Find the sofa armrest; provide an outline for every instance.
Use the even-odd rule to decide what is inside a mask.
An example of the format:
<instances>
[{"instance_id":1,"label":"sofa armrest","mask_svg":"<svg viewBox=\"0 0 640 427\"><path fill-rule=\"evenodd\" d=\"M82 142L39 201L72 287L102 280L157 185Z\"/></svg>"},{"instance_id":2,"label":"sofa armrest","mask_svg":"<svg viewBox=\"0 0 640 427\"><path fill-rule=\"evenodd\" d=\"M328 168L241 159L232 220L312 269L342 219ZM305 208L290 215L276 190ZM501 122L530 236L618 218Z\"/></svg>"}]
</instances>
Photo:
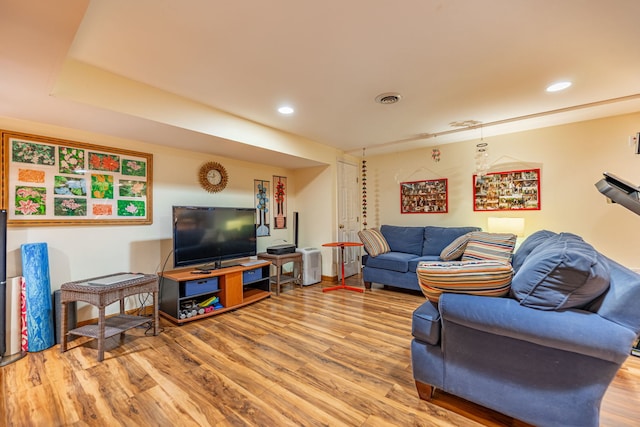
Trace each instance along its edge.
<instances>
[{"instance_id":1,"label":"sofa armrest","mask_svg":"<svg viewBox=\"0 0 640 427\"><path fill-rule=\"evenodd\" d=\"M420 341L433 345L437 345L440 340L441 323L440 313L434 304L429 301L426 301L413 312L412 319L412 335Z\"/></svg>"},{"instance_id":2,"label":"sofa armrest","mask_svg":"<svg viewBox=\"0 0 640 427\"><path fill-rule=\"evenodd\" d=\"M470 328L537 344L543 346L586 355L620 364L628 357L635 335L633 331L601 317L595 313L579 310L547 311L529 308L521 305L515 300L508 298L497 298L460 294L445 293L440 297L439 307L444 327L448 321Z\"/></svg>"}]
</instances>

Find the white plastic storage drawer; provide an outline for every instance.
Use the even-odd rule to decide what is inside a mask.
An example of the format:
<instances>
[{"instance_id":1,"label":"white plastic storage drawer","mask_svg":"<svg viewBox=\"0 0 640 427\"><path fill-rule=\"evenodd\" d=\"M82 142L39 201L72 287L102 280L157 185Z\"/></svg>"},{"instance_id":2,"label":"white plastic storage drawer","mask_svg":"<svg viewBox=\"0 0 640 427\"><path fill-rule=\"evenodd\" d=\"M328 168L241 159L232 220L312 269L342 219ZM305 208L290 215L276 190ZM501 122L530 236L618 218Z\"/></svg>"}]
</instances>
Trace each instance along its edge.
<instances>
[{"instance_id":1,"label":"white plastic storage drawer","mask_svg":"<svg viewBox=\"0 0 640 427\"><path fill-rule=\"evenodd\" d=\"M248 270L243 272L243 284L254 282L263 278L262 268L258 268L256 269Z\"/></svg>"},{"instance_id":2,"label":"white plastic storage drawer","mask_svg":"<svg viewBox=\"0 0 640 427\"><path fill-rule=\"evenodd\" d=\"M212 277L203 279L188 281L183 284L184 288L181 294L185 297L202 294L209 292L217 291L219 288L218 281L218 277Z\"/></svg>"}]
</instances>

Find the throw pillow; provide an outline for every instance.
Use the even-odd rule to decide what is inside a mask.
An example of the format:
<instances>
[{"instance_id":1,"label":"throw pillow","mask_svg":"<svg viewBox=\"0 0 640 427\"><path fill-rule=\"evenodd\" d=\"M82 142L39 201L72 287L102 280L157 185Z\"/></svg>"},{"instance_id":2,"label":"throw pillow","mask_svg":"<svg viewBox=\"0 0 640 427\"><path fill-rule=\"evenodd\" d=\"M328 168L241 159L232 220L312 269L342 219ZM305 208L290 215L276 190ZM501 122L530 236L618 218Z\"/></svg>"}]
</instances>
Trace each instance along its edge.
<instances>
[{"instance_id":1,"label":"throw pillow","mask_svg":"<svg viewBox=\"0 0 640 427\"><path fill-rule=\"evenodd\" d=\"M513 268L516 273L522 265L529 254L537 247L544 242L548 238L556 235L556 233L551 231L545 230L539 230L527 237L524 241L515 252L513 256L512 263Z\"/></svg>"},{"instance_id":2,"label":"throw pillow","mask_svg":"<svg viewBox=\"0 0 640 427\"><path fill-rule=\"evenodd\" d=\"M485 260L495 260L510 263L517 237L514 234L504 233L471 232L470 236L462 257L462 261Z\"/></svg>"},{"instance_id":3,"label":"throw pillow","mask_svg":"<svg viewBox=\"0 0 640 427\"><path fill-rule=\"evenodd\" d=\"M461 236L460 236L454 240L448 245L444 248L440 254L440 259L447 261L451 261L459 259L463 254L465 250L470 237L471 233L467 233Z\"/></svg>"},{"instance_id":4,"label":"throw pillow","mask_svg":"<svg viewBox=\"0 0 640 427\"><path fill-rule=\"evenodd\" d=\"M443 292L462 293L485 296L503 296L508 294L513 274L513 269L509 263L492 260L485 260L481 261L422 262L421 262L416 270L420 287L426 298L433 302L438 302L440 296Z\"/></svg>"},{"instance_id":5,"label":"throw pillow","mask_svg":"<svg viewBox=\"0 0 640 427\"><path fill-rule=\"evenodd\" d=\"M609 285L609 270L607 264L601 259L601 255L590 245L577 236L566 233L561 233L546 240L529 254L513 279L511 294L521 305L542 310L557 310L583 307L606 291Z\"/></svg>"},{"instance_id":6,"label":"throw pillow","mask_svg":"<svg viewBox=\"0 0 640 427\"><path fill-rule=\"evenodd\" d=\"M366 251L370 256L375 257L381 254L385 253L390 252L390 248L385 238L377 228L373 228L369 229L358 231L358 236L363 244Z\"/></svg>"}]
</instances>

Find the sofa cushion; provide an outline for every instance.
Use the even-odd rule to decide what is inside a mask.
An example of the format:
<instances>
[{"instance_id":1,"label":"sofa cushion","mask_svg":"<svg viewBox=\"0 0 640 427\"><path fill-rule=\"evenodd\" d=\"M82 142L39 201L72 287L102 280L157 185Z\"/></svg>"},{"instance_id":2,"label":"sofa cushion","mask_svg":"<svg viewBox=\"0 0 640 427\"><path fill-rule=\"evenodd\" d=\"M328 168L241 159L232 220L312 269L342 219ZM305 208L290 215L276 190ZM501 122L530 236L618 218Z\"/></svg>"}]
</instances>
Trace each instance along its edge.
<instances>
[{"instance_id":1,"label":"sofa cushion","mask_svg":"<svg viewBox=\"0 0 640 427\"><path fill-rule=\"evenodd\" d=\"M554 236L558 233L546 230L539 230L532 234L524 240L520 246L515 252L512 259L512 264L515 274L519 270L527 256L538 246L543 242L550 237Z\"/></svg>"},{"instance_id":2,"label":"sofa cushion","mask_svg":"<svg viewBox=\"0 0 640 427\"><path fill-rule=\"evenodd\" d=\"M372 228L359 231L358 235L365 248L366 252L373 257L389 252L390 252L390 248L385 238L377 228Z\"/></svg>"},{"instance_id":3,"label":"sofa cushion","mask_svg":"<svg viewBox=\"0 0 640 427\"><path fill-rule=\"evenodd\" d=\"M367 267L382 269L404 273L409 271L409 262L417 257L415 255L399 252L387 252L389 253L382 254L375 257L369 257L367 260Z\"/></svg>"},{"instance_id":4,"label":"sofa cushion","mask_svg":"<svg viewBox=\"0 0 640 427\"><path fill-rule=\"evenodd\" d=\"M440 322L441 318L438 309L430 302L425 302L416 309L414 311L412 317L412 335L417 339L423 342L433 345L437 345L440 339L440 332L441 326Z\"/></svg>"},{"instance_id":5,"label":"sofa cushion","mask_svg":"<svg viewBox=\"0 0 640 427\"><path fill-rule=\"evenodd\" d=\"M441 253L446 246L459 237L473 231L480 231L480 228L476 227L451 227L429 226L424 226L424 240L421 252L422 255L429 255L440 256Z\"/></svg>"},{"instance_id":6,"label":"sofa cushion","mask_svg":"<svg viewBox=\"0 0 640 427\"><path fill-rule=\"evenodd\" d=\"M419 256L422 254L422 248L424 227L407 227L401 226L381 225L383 226L379 229L387 241L392 252L400 252L412 254Z\"/></svg>"},{"instance_id":7,"label":"sofa cushion","mask_svg":"<svg viewBox=\"0 0 640 427\"><path fill-rule=\"evenodd\" d=\"M457 238L442 250L440 254L440 258L445 261L452 261L461 258L465 250L470 237L471 233L467 233Z\"/></svg>"},{"instance_id":8,"label":"sofa cushion","mask_svg":"<svg viewBox=\"0 0 640 427\"><path fill-rule=\"evenodd\" d=\"M509 263L493 260L475 261L426 262L420 263L416 271L421 290L427 299L436 303L443 292L460 293L488 296L503 296L509 293L509 289L513 274L513 269Z\"/></svg>"},{"instance_id":9,"label":"sofa cushion","mask_svg":"<svg viewBox=\"0 0 640 427\"><path fill-rule=\"evenodd\" d=\"M545 310L557 310L573 308L582 308L606 291L609 286L609 268L595 249L579 237L568 233L561 233L545 240L528 255L513 279L511 295L525 306Z\"/></svg>"},{"instance_id":10,"label":"sofa cushion","mask_svg":"<svg viewBox=\"0 0 640 427\"><path fill-rule=\"evenodd\" d=\"M462 261L495 260L501 261L509 263L511 259L515 245L516 237L514 234L504 233L472 232L470 236L462 257Z\"/></svg>"},{"instance_id":11,"label":"sofa cushion","mask_svg":"<svg viewBox=\"0 0 640 427\"><path fill-rule=\"evenodd\" d=\"M408 266L408 271L411 272L416 272L418 265L422 262L436 262L441 261L440 257L438 256L428 255L430 256L426 256L416 257L410 260Z\"/></svg>"}]
</instances>

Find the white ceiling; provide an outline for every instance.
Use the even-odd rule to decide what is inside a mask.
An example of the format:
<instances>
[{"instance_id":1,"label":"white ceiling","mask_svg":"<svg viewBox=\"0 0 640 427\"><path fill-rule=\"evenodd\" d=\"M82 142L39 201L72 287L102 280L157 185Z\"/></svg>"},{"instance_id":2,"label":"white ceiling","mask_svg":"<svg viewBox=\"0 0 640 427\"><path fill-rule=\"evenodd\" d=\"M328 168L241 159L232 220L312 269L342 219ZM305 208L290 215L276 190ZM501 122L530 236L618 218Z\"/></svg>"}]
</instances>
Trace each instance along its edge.
<instances>
[{"instance_id":1,"label":"white ceiling","mask_svg":"<svg viewBox=\"0 0 640 427\"><path fill-rule=\"evenodd\" d=\"M481 122L483 136L640 111L640 1L636 0L398 0L248 1L196 0L120 0L98 1L72 0L0 0L0 116L24 119L232 157L290 167L312 166L317 162L221 138L214 131L203 132L136 116L95 100L81 103L52 94L64 61L72 59L237 116L355 154L374 154L477 138L481 132L476 128L461 132L449 123L470 120ZM376 104L373 98L384 92L399 92L403 99L395 105ZM544 89L549 83L569 79L574 85L564 92L549 94ZM285 102L297 109L295 115L281 116L275 109Z\"/></svg>"}]
</instances>

